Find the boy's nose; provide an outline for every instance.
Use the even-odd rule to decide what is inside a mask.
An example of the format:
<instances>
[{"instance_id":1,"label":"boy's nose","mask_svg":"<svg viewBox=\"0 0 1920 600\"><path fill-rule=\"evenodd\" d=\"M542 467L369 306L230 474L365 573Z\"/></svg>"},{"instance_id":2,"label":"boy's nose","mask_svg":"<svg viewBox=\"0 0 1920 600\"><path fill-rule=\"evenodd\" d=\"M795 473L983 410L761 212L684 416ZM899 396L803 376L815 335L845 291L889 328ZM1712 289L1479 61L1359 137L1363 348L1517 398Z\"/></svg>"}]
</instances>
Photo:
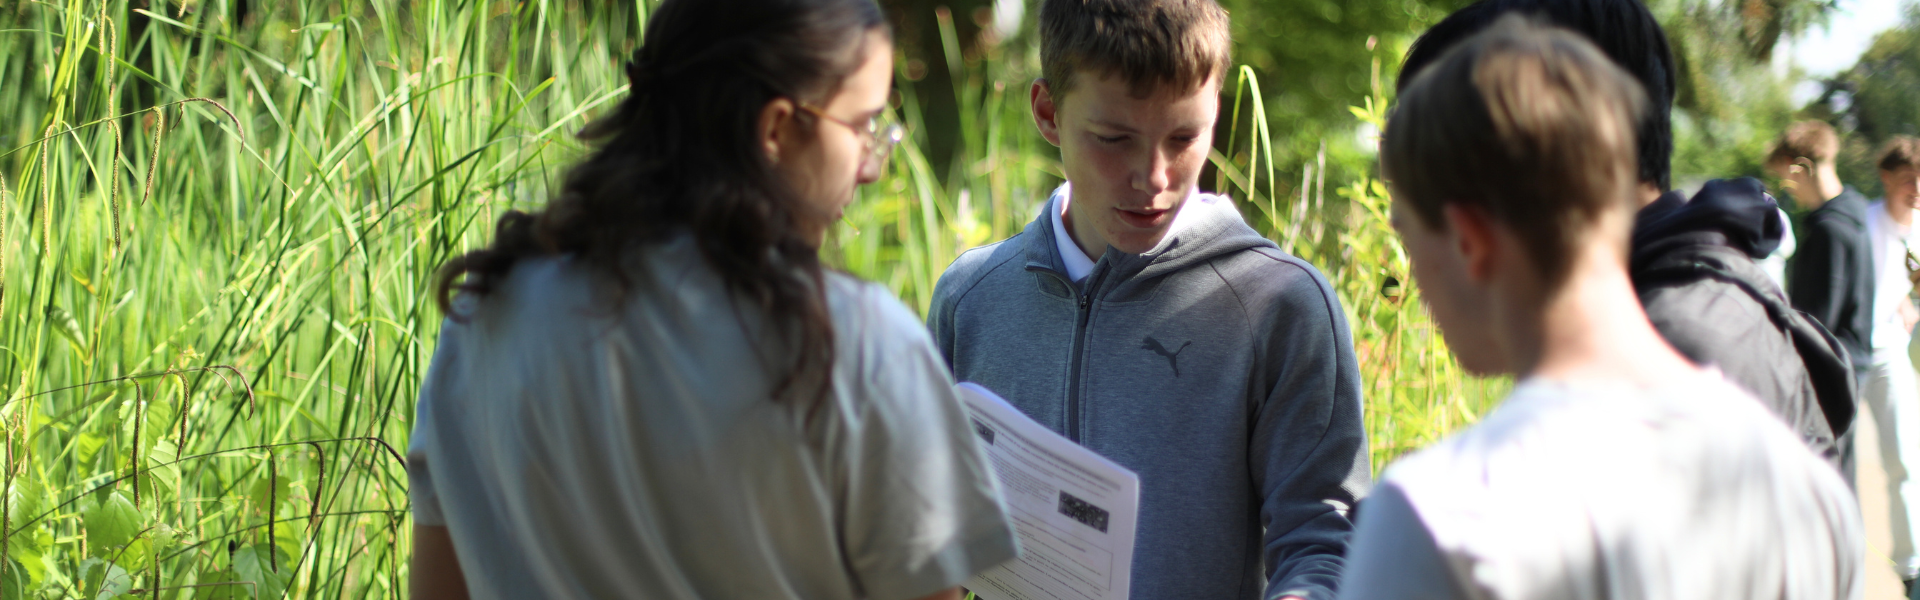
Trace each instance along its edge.
<instances>
[{"instance_id":1,"label":"boy's nose","mask_svg":"<svg viewBox=\"0 0 1920 600\"><path fill-rule=\"evenodd\" d=\"M1166 190L1170 183L1170 162L1161 150L1149 150L1144 169L1136 170L1132 178L1132 187L1136 190L1156 195Z\"/></svg>"}]
</instances>

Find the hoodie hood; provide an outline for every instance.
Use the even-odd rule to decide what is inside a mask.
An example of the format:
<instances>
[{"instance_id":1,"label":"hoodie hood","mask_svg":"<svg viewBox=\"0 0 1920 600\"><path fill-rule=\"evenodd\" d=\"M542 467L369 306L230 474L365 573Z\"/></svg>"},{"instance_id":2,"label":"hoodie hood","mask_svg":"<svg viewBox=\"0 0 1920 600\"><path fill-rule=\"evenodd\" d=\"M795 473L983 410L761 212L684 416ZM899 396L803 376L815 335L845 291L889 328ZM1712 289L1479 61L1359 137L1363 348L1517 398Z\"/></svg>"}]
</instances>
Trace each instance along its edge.
<instances>
[{"instance_id":1,"label":"hoodie hood","mask_svg":"<svg viewBox=\"0 0 1920 600\"><path fill-rule=\"evenodd\" d=\"M1718 364L1733 382L1750 392L1791 425L1818 452L1831 459L1834 438L1852 425L1856 389L1848 351L1831 333L1790 304L1786 295L1754 260L1771 254L1779 245L1785 225L1775 202L1755 179L1712 180L1689 201L1677 193L1666 194L1637 215L1629 273L1653 324L1674 348L1695 362ZM1777 374L1803 370L1807 374L1804 384L1789 385L1769 383Z\"/></svg>"},{"instance_id":2,"label":"hoodie hood","mask_svg":"<svg viewBox=\"0 0 1920 600\"><path fill-rule=\"evenodd\" d=\"M1058 194L1024 232L1004 242L964 251L938 280L928 310L929 327L959 381L972 381L993 390L1029 417L1138 474L1142 482L1130 587L1132 597L1258 600L1288 592L1315 599L1335 597L1341 554L1353 529L1347 515L1371 483L1358 364L1341 300L1318 270L1253 232L1225 197L1196 193L1183 200L1177 226L1155 247L1136 255L1105 248L1082 283L1070 282L1049 211L1059 211Z\"/></svg>"},{"instance_id":3,"label":"hoodie hood","mask_svg":"<svg viewBox=\"0 0 1920 600\"><path fill-rule=\"evenodd\" d=\"M1100 256L1087 282L1104 281L1102 287L1119 291L1130 284L1144 283L1227 254L1257 247L1279 248L1276 244L1262 236L1245 223L1231 199L1222 195L1194 192L1184 202L1177 217L1180 226L1171 232L1154 248L1139 254L1126 253L1111 246ZM1066 270L1051 223L1051 214L1060 210L1061 204L1071 189L1064 183L1052 195L1036 219L1027 226L1024 232L1027 269L1052 271L1066 278Z\"/></svg>"},{"instance_id":4,"label":"hoodie hood","mask_svg":"<svg viewBox=\"0 0 1920 600\"><path fill-rule=\"evenodd\" d=\"M1736 249L1753 259L1763 258L1773 253L1780 245L1786 225L1775 199L1767 194L1761 182L1750 177L1709 181L1690 201L1678 192L1669 192L1637 214L1633 238L1633 261L1636 265L1664 253L1673 246L1703 243L1723 245Z\"/></svg>"}]
</instances>

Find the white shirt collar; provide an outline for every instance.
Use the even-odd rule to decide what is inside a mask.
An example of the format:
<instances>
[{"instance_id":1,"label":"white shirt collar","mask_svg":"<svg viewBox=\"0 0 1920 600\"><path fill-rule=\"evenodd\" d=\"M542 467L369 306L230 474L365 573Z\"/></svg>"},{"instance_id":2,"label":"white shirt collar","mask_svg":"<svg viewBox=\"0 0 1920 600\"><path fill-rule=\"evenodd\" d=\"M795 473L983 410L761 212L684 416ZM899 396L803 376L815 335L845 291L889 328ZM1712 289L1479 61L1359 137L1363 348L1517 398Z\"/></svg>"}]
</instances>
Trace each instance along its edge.
<instances>
[{"instance_id":1,"label":"white shirt collar","mask_svg":"<svg viewBox=\"0 0 1920 600\"><path fill-rule=\"evenodd\" d=\"M1068 208L1070 201L1070 184L1063 184L1052 194L1057 201L1057 209L1051 211L1051 220L1058 252L1063 260L1069 279L1077 283L1083 281L1095 267L1095 261L1087 255L1074 241L1066 229L1062 216Z\"/></svg>"},{"instance_id":2,"label":"white shirt collar","mask_svg":"<svg viewBox=\"0 0 1920 600\"><path fill-rule=\"evenodd\" d=\"M1051 211L1051 219L1058 252L1062 259L1069 278L1076 283L1083 281L1095 267L1096 258L1088 256L1074 241L1064 224L1063 216L1067 211L1071 201L1070 183L1064 183L1053 192L1053 198L1058 200L1058 209ZM1171 239L1175 234L1187 227L1200 211L1188 209L1196 204L1210 204L1214 197L1196 192L1188 195L1167 231L1166 239Z\"/></svg>"}]
</instances>

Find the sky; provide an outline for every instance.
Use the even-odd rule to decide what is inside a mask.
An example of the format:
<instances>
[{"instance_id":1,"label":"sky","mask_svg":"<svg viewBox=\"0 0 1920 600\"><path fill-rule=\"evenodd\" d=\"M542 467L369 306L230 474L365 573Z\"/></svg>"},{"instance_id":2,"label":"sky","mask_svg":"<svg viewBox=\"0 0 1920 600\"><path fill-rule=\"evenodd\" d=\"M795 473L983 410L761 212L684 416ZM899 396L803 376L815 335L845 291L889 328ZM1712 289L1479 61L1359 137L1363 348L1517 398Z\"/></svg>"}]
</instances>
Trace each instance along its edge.
<instances>
[{"instance_id":1,"label":"sky","mask_svg":"<svg viewBox=\"0 0 1920 600\"><path fill-rule=\"evenodd\" d=\"M1814 27L1799 39L1790 42L1792 59L1811 77L1827 77L1852 66L1860 55L1865 51L1875 35L1898 24L1901 18L1901 0L1840 0L1827 28Z\"/></svg>"}]
</instances>

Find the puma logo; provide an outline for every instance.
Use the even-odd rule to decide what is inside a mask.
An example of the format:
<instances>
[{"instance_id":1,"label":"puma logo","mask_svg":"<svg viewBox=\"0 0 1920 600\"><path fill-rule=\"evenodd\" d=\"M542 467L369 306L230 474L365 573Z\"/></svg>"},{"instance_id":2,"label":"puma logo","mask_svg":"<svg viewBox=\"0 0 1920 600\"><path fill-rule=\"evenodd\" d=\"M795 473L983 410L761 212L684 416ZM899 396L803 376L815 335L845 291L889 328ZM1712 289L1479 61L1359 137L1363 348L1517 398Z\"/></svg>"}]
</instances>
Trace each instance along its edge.
<instances>
[{"instance_id":1,"label":"puma logo","mask_svg":"<svg viewBox=\"0 0 1920 600\"><path fill-rule=\"evenodd\" d=\"M1157 340L1149 336L1143 339L1143 343L1140 349L1151 351L1167 359L1176 377L1180 377L1177 360L1179 355L1185 348L1191 345L1191 341L1185 342L1176 350L1170 352Z\"/></svg>"}]
</instances>

